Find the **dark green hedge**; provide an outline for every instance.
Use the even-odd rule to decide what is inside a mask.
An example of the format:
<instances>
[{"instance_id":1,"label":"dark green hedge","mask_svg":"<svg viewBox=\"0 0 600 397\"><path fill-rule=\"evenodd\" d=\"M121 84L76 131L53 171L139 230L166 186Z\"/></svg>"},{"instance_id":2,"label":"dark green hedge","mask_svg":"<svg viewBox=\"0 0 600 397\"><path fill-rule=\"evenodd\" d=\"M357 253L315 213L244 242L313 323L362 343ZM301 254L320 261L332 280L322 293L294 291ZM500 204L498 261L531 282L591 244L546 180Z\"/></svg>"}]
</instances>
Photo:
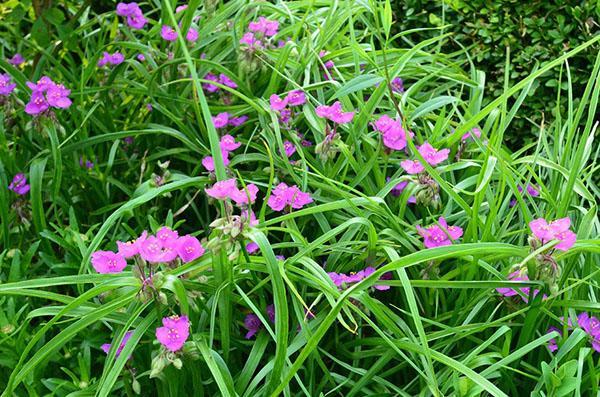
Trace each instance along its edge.
<instances>
[{"instance_id":1,"label":"dark green hedge","mask_svg":"<svg viewBox=\"0 0 600 397\"><path fill-rule=\"evenodd\" d=\"M488 100L501 94L504 81L504 71L506 59L506 47L510 48L511 63L510 78L511 85L528 75L537 63L542 64L552 59L588 40L599 31L600 1L545 0L541 1L501 0L401 0L396 2L395 12L399 30L447 25L451 25L448 29L455 34L445 44L444 51L460 51L459 43L466 48L477 68L486 72ZM522 108L515 126L518 132L509 137L514 146L535 138L536 129L527 118L539 123L544 112L545 121L551 119L559 82L560 69L557 68L537 81L532 92ZM584 88L599 48L595 47L571 59L569 63L575 99ZM438 33L430 31L417 34L413 39L418 40ZM566 75L563 70L562 89L567 87Z\"/></svg>"}]
</instances>

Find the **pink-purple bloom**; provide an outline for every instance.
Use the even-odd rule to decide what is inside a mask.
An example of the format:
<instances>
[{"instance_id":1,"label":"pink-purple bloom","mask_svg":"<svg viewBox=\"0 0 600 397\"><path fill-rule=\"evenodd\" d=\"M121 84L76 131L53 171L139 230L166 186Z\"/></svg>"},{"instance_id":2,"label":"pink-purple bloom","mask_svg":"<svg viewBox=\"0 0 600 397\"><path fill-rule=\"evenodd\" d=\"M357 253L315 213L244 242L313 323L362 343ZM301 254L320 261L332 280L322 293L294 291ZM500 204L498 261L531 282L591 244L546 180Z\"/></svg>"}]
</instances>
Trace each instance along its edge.
<instances>
[{"instance_id":1,"label":"pink-purple bloom","mask_svg":"<svg viewBox=\"0 0 600 397\"><path fill-rule=\"evenodd\" d=\"M245 316L244 322L244 326L248 331L245 336L246 339L250 339L264 327L259 317L255 313L251 313ZM265 311L269 319L273 324L275 321L275 312L274 305L271 304L267 306Z\"/></svg>"},{"instance_id":2,"label":"pink-purple bloom","mask_svg":"<svg viewBox=\"0 0 600 397\"><path fill-rule=\"evenodd\" d=\"M519 295L523 300L524 302L528 302L528 298L530 291L530 287L519 288L522 294L519 294L515 289L511 288L496 288L497 292L506 297L510 297ZM508 280L513 281L529 281L527 274L521 271L517 270L508 275ZM533 295L536 296L540 290L534 289Z\"/></svg>"},{"instance_id":3,"label":"pink-purple bloom","mask_svg":"<svg viewBox=\"0 0 600 397\"><path fill-rule=\"evenodd\" d=\"M327 119L339 124L345 124L351 122L353 118L355 113L354 111L348 112L343 112L341 103L337 100L334 104L329 106L325 105L320 105L315 109L317 116Z\"/></svg>"},{"instance_id":4,"label":"pink-purple bloom","mask_svg":"<svg viewBox=\"0 0 600 397\"><path fill-rule=\"evenodd\" d=\"M449 149L443 149L439 150L435 149L432 145L426 142L424 144L417 148L418 151L428 164L435 166L447 159L450 151ZM421 173L426 169L419 160L405 160L401 162L401 166L407 173L412 174L416 174Z\"/></svg>"},{"instance_id":5,"label":"pink-purple bloom","mask_svg":"<svg viewBox=\"0 0 600 397\"><path fill-rule=\"evenodd\" d=\"M276 94L272 94L269 99L270 102L270 106L271 110L276 111L280 111L287 107L288 101L287 97L282 99Z\"/></svg>"},{"instance_id":6,"label":"pink-purple bloom","mask_svg":"<svg viewBox=\"0 0 600 397\"><path fill-rule=\"evenodd\" d=\"M140 256L145 260L152 263L165 263L170 262L176 259L178 255L177 248L177 238L167 238L163 235L159 236L157 233L157 236L151 236L146 238L140 245Z\"/></svg>"},{"instance_id":7,"label":"pink-purple bloom","mask_svg":"<svg viewBox=\"0 0 600 397\"><path fill-rule=\"evenodd\" d=\"M260 33L267 37L274 36L278 31L279 26L279 22L275 20L269 20L261 16L258 21L254 21L250 22L248 26L248 30L255 33Z\"/></svg>"},{"instance_id":8,"label":"pink-purple bloom","mask_svg":"<svg viewBox=\"0 0 600 397\"><path fill-rule=\"evenodd\" d=\"M17 67L21 65L26 61L24 57L19 53L15 53L12 58L8 59L8 63L12 65Z\"/></svg>"},{"instance_id":9,"label":"pink-purple bloom","mask_svg":"<svg viewBox=\"0 0 600 397\"><path fill-rule=\"evenodd\" d=\"M463 229L457 226L448 226L448 225L444 217L440 217L438 221L439 225L435 224L425 228L417 225L416 227L419 235L424 238L424 246L427 248L431 248L450 245L463 235Z\"/></svg>"},{"instance_id":10,"label":"pink-purple bloom","mask_svg":"<svg viewBox=\"0 0 600 397\"><path fill-rule=\"evenodd\" d=\"M303 192L295 185L289 186L282 182L274 188L268 200L268 206L275 211L281 211L286 208L290 208L299 209L313 201L309 193Z\"/></svg>"},{"instance_id":11,"label":"pink-purple bloom","mask_svg":"<svg viewBox=\"0 0 600 397\"><path fill-rule=\"evenodd\" d=\"M302 105L306 102L306 98L305 93L301 90L292 90L294 91L290 91L286 97L287 102L289 106L298 106Z\"/></svg>"},{"instance_id":12,"label":"pink-purple bloom","mask_svg":"<svg viewBox=\"0 0 600 397\"><path fill-rule=\"evenodd\" d=\"M120 52L116 52L112 54L111 54L107 52L103 52L103 54L102 58L98 61L97 66L99 67L103 67L106 65L113 65L113 66L121 64L124 60L124 56Z\"/></svg>"},{"instance_id":13,"label":"pink-purple bloom","mask_svg":"<svg viewBox=\"0 0 600 397\"><path fill-rule=\"evenodd\" d=\"M164 40L169 41L175 41L177 38L177 32L171 27L167 25L163 25L161 28L161 36Z\"/></svg>"},{"instance_id":14,"label":"pink-purple bloom","mask_svg":"<svg viewBox=\"0 0 600 397\"><path fill-rule=\"evenodd\" d=\"M146 25L147 21L143 14L141 9L138 4L134 2L128 3L121 3L123 2L117 4L116 13L120 16L126 17L127 24L131 27L135 29L142 29Z\"/></svg>"},{"instance_id":15,"label":"pink-purple bloom","mask_svg":"<svg viewBox=\"0 0 600 397\"><path fill-rule=\"evenodd\" d=\"M11 83L11 76L8 74L0 74L0 95L4 96L8 96L15 89L16 85L15 83Z\"/></svg>"},{"instance_id":16,"label":"pink-purple bloom","mask_svg":"<svg viewBox=\"0 0 600 397\"><path fill-rule=\"evenodd\" d=\"M92 254L91 259L92 265L97 272L102 274L109 273L118 273L122 272L127 265L125 258L121 255L117 253L110 251L97 251Z\"/></svg>"},{"instance_id":17,"label":"pink-purple bloom","mask_svg":"<svg viewBox=\"0 0 600 397\"><path fill-rule=\"evenodd\" d=\"M287 140L283 142L284 152L287 157L291 157L296 151L296 148L293 143Z\"/></svg>"},{"instance_id":18,"label":"pink-purple bloom","mask_svg":"<svg viewBox=\"0 0 600 397\"><path fill-rule=\"evenodd\" d=\"M534 220L529 223L529 226L534 236L544 244L552 240L557 240L561 241L553 248L563 251L566 251L573 246L576 241L576 234L569 229L571 224L569 217L565 217L551 222L546 221L544 218L539 218Z\"/></svg>"},{"instance_id":19,"label":"pink-purple bloom","mask_svg":"<svg viewBox=\"0 0 600 397\"><path fill-rule=\"evenodd\" d=\"M481 131L479 128L475 127L470 131L466 133L461 137L461 141L464 142L465 142L470 139L473 139L474 137L479 138L481 137Z\"/></svg>"},{"instance_id":20,"label":"pink-purple bloom","mask_svg":"<svg viewBox=\"0 0 600 397\"><path fill-rule=\"evenodd\" d=\"M600 320L594 316L590 316L586 311L577 315L577 326L582 329L588 334L590 343L592 347L596 352L600 352ZM558 349L557 341L552 338L549 342L548 349L553 352ZM553 326L548 329L547 333L555 331L562 335L562 331ZM569 318L568 325L569 331L575 327Z\"/></svg>"},{"instance_id":21,"label":"pink-purple bloom","mask_svg":"<svg viewBox=\"0 0 600 397\"><path fill-rule=\"evenodd\" d=\"M219 200L223 200L230 199L235 202L239 206L243 206L255 201L258 193L258 187L252 183L245 186L245 189L238 189L236 185L238 183L234 177L230 179L216 182L212 188L204 189L209 196Z\"/></svg>"},{"instance_id":22,"label":"pink-purple bloom","mask_svg":"<svg viewBox=\"0 0 600 397\"><path fill-rule=\"evenodd\" d=\"M406 132L402 126L400 120L395 120L386 115L383 115L373 124L376 131L382 132L383 142L387 148L395 150L401 150L405 148L407 144Z\"/></svg>"},{"instance_id":23,"label":"pink-purple bloom","mask_svg":"<svg viewBox=\"0 0 600 397\"><path fill-rule=\"evenodd\" d=\"M118 357L126 345L132 334L132 331L127 331L129 332L126 332L123 338L123 339L119 345L116 352L116 357ZM112 345L108 343L106 344L101 345L101 348L107 355Z\"/></svg>"},{"instance_id":24,"label":"pink-purple bloom","mask_svg":"<svg viewBox=\"0 0 600 397\"><path fill-rule=\"evenodd\" d=\"M141 244L144 242L148 234L145 230L137 239L131 240L126 242L118 241L117 240L118 254L122 256L126 259L132 258L140 253Z\"/></svg>"},{"instance_id":25,"label":"pink-purple bloom","mask_svg":"<svg viewBox=\"0 0 600 397\"><path fill-rule=\"evenodd\" d=\"M27 81L27 85L32 91L30 100L25 107L25 112L32 115L36 115L45 111L51 107L58 108L68 108L72 103L68 96L70 95L71 91L65 88L64 85L54 83L48 76L44 76L35 84Z\"/></svg>"},{"instance_id":26,"label":"pink-purple bloom","mask_svg":"<svg viewBox=\"0 0 600 397\"><path fill-rule=\"evenodd\" d=\"M200 257L204 254L205 250L198 239L196 237L189 235L184 235L186 236L179 237L177 241L177 252L179 256L184 263L190 262Z\"/></svg>"},{"instance_id":27,"label":"pink-purple bloom","mask_svg":"<svg viewBox=\"0 0 600 397\"><path fill-rule=\"evenodd\" d=\"M223 128L228 125L229 119L230 114L226 112L222 112L217 115L212 117L212 121L215 128Z\"/></svg>"},{"instance_id":28,"label":"pink-purple bloom","mask_svg":"<svg viewBox=\"0 0 600 397\"><path fill-rule=\"evenodd\" d=\"M156 329L156 338L166 349L172 352L178 351L182 348L189 336L190 323L187 316L170 316L162 319L163 326Z\"/></svg>"},{"instance_id":29,"label":"pink-purple bloom","mask_svg":"<svg viewBox=\"0 0 600 397\"><path fill-rule=\"evenodd\" d=\"M403 81L401 78L397 77L395 77L391 82L392 91L396 93L403 93L404 91Z\"/></svg>"},{"instance_id":30,"label":"pink-purple bloom","mask_svg":"<svg viewBox=\"0 0 600 397\"><path fill-rule=\"evenodd\" d=\"M533 185L529 184L527 184L525 191L526 194L532 197L538 197L540 194L538 188ZM510 202L510 206L512 207L517 204L517 200L513 198ZM519 185L517 190L521 193L523 193L524 191L523 187Z\"/></svg>"},{"instance_id":31,"label":"pink-purple bloom","mask_svg":"<svg viewBox=\"0 0 600 397\"><path fill-rule=\"evenodd\" d=\"M30 185L27 182L25 174L21 173L17 173L13 178L12 182L9 184L8 189L11 190L19 195L24 195L28 193L30 189Z\"/></svg>"},{"instance_id":32,"label":"pink-purple bloom","mask_svg":"<svg viewBox=\"0 0 600 397\"><path fill-rule=\"evenodd\" d=\"M348 274L332 272L329 272L328 274L333 283L341 290L345 289L352 285L361 281L369 276L375 272L375 268L370 266L366 268L357 272L352 272ZM376 284L372 287L378 290L389 290L390 286L386 285ZM382 275L378 280L388 280L392 278L392 274L388 272Z\"/></svg>"},{"instance_id":33,"label":"pink-purple bloom","mask_svg":"<svg viewBox=\"0 0 600 397\"><path fill-rule=\"evenodd\" d=\"M220 148L225 151L230 152L235 150L241 146L241 143L237 142L236 142L234 137L228 134L221 137L220 142Z\"/></svg>"}]
</instances>

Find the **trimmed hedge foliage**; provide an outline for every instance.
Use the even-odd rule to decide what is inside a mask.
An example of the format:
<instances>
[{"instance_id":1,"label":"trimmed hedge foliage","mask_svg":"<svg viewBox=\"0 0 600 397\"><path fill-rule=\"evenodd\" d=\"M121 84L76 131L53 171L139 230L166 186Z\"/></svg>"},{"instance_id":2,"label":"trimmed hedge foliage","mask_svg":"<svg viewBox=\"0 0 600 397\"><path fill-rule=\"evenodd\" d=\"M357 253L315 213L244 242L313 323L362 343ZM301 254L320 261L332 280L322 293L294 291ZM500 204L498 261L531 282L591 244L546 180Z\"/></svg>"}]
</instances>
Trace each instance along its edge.
<instances>
[{"instance_id":1,"label":"trimmed hedge foliage","mask_svg":"<svg viewBox=\"0 0 600 397\"><path fill-rule=\"evenodd\" d=\"M405 0L396 2L397 29L401 31L416 28L444 26L444 32L450 31L454 33L444 44L446 52L461 51L465 48L476 68L486 73L487 97L491 99L502 94L504 85L507 47L510 51L509 86L529 75L536 67L555 58L586 41L599 31L600 4L592 1L556 0L529 1L513 0L444 0ZM528 99L521 109L521 118L515 121L515 129L507 138L512 146L520 146L534 139L539 128L529 122L540 123L553 117L554 111L548 115L549 103L555 102L559 83L564 90L568 90L568 78L572 82L574 98L578 97L589 77L599 46L594 46L569 60L569 78L565 70L555 69L536 81ZM415 41L440 34L438 29L418 33L419 37L414 37Z\"/></svg>"}]
</instances>

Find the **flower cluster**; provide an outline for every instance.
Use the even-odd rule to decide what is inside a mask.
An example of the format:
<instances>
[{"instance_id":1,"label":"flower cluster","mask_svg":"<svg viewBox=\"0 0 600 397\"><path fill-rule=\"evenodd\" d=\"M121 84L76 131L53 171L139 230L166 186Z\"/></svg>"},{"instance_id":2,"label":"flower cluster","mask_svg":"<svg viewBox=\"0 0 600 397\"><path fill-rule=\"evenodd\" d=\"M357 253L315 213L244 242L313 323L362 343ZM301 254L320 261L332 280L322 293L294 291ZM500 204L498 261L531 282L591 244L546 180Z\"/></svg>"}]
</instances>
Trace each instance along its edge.
<instances>
[{"instance_id":1,"label":"flower cluster","mask_svg":"<svg viewBox=\"0 0 600 397\"><path fill-rule=\"evenodd\" d=\"M236 83L226 75L222 73L218 76L211 73L207 73L204 78L206 80L212 81L228 87L234 89L238 87ZM208 83L203 83L202 86L205 91L209 93L214 93L220 90L218 86Z\"/></svg>"},{"instance_id":2,"label":"flower cluster","mask_svg":"<svg viewBox=\"0 0 600 397\"><path fill-rule=\"evenodd\" d=\"M332 281L340 290L344 290L353 284L357 283L368 277L375 272L375 268L369 266L364 269L357 272L352 272L347 274L332 272L327 273ZM390 286L386 285L376 284L372 287L378 290L389 290ZM380 277L379 280L390 280L392 277L392 275L389 271Z\"/></svg>"},{"instance_id":3,"label":"flower cluster","mask_svg":"<svg viewBox=\"0 0 600 397\"><path fill-rule=\"evenodd\" d=\"M406 132L402 126L400 120L395 120L386 115L382 115L378 120L373 123L375 130L382 133L383 142L386 147L393 150L400 150L405 149L407 142Z\"/></svg>"},{"instance_id":4,"label":"flower cluster","mask_svg":"<svg viewBox=\"0 0 600 397\"><path fill-rule=\"evenodd\" d=\"M463 234L462 228L455 226L448 226L448 225L444 217L439 217L438 223L425 228L420 226L416 226L419 235L423 237L424 241L424 246L427 248L433 248L443 246L451 245L453 241L459 239Z\"/></svg>"},{"instance_id":5,"label":"flower cluster","mask_svg":"<svg viewBox=\"0 0 600 397\"><path fill-rule=\"evenodd\" d=\"M97 251L92 254L91 261L93 267L99 273L117 273L122 272L127 265L126 259L133 258L137 256L146 261L152 263L167 263L175 261L178 257L184 263L190 262L198 258L204 254L205 250L198 239L190 235L179 236L178 232L167 227L162 227L157 231L156 235L152 236L145 232L135 240L125 242L117 241L118 250L116 253L111 251Z\"/></svg>"},{"instance_id":6,"label":"flower cluster","mask_svg":"<svg viewBox=\"0 0 600 397\"><path fill-rule=\"evenodd\" d=\"M594 316L590 316L586 311L577 315L577 323L575 326L569 318L567 325L569 330L573 329L577 326L585 331L590 338L591 346L596 352L600 352L600 319ZM559 349L556 339L549 340L549 350L553 352ZM547 332L548 333L556 331L562 335L562 331L555 327L550 327Z\"/></svg>"},{"instance_id":7,"label":"flower cluster","mask_svg":"<svg viewBox=\"0 0 600 397\"><path fill-rule=\"evenodd\" d=\"M189 336L190 330L190 323L187 316L178 316L174 316L166 317L162 319L163 326L156 329L156 338L168 351L175 352L181 350Z\"/></svg>"},{"instance_id":8,"label":"flower cluster","mask_svg":"<svg viewBox=\"0 0 600 397\"><path fill-rule=\"evenodd\" d=\"M306 103L306 99L305 94L302 90L292 90L282 99L279 95L275 94L271 95L269 99L270 103L270 108L274 111L279 112L279 117L282 123L287 124L290 120L292 116L292 107L296 106L300 106Z\"/></svg>"},{"instance_id":9,"label":"flower cluster","mask_svg":"<svg viewBox=\"0 0 600 397\"><path fill-rule=\"evenodd\" d=\"M11 94L14 89L15 89L16 85L15 83L11 83L11 76L8 74L0 74L0 96L7 96Z\"/></svg>"},{"instance_id":10,"label":"flower cluster","mask_svg":"<svg viewBox=\"0 0 600 397\"><path fill-rule=\"evenodd\" d=\"M264 327L259 317L255 313L251 313L245 316L244 322L244 326L248 331L245 336L246 339L250 339ZM272 323L276 322L275 321L275 310L273 304L267 306L266 311L267 316Z\"/></svg>"},{"instance_id":11,"label":"flower cluster","mask_svg":"<svg viewBox=\"0 0 600 397\"><path fill-rule=\"evenodd\" d=\"M418 151L428 164L435 166L439 164L447 159L450 151L449 149L443 149L439 150L435 149L432 145L427 142L417 148ZM407 173L412 174L418 174L424 172L425 168L419 160L415 159L416 160L405 160L401 162L401 166Z\"/></svg>"},{"instance_id":12,"label":"flower cluster","mask_svg":"<svg viewBox=\"0 0 600 397\"><path fill-rule=\"evenodd\" d=\"M146 25L147 21L143 14L141 9L138 4L134 2L128 3L121 3L123 2L117 4L116 13L117 15L126 17L127 25L135 29L142 29Z\"/></svg>"},{"instance_id":13,"label":"flower cluster","mask_svg":"<svg viewBox=\"0 0 600 397\"><path fill-rule=\"evenodd\" d=\"M21 173L17 173L13 178L12 182L9 184L8 188L14 192L19 195L24 195L28 193L30 189L30 185L27 182L25 174Z\"/></svg>"},{"instance_id":14,"label":"flower cluster","mask_svg":"<svg viewBox=\"0 0 600 397\"><path fill-rule=\"evenodd\" d=\"M227 126L236 127L241 125L248 120L248 117L244 115L238 117L234 117L227 112L222 112L217 115L212 117L212 121L215 128L219 129L224 128Z\"/></svg>"},{"instance_id":15,"label":"flower cluster","mask_svg":"<svg viewBox=\"0 0 600 397\"><path fill-rule=\"evenodd\" d=\"M248 32L246 32L240 40L240 44L244 44L252 51L264 48L266 44L266 39L277 34L279 27L279 22L276 20L269 20L262 16L256 21L250 22L248 26Z\"/></svg>"},{"instance_id":16,"label":"flower cluster","mask_svg":"<svg viewBox=\"0 0 600 397\"><path fill-rule=\"evenodd\" d=\"M553 247L556 249L562 251L566 251L574 245L576 241L576 234L569 229L571 224L569 217L565 217L551 222L546 221L544 218L539 218L530 222L529 225L534 237L539 240L541 244L545 244L553 240L561 241Z\"/></svg>"},{"instance_id":17,"label":"flower cluster","mask_svg":"<svg viewBox=\"0 0 600 397\"><path fill-rule=\"evenodd\" d=\"M229 154L241 146L241 143L235 141L234 137L228 134L221 137L220 142L220 147L222 159L225 166L229 165ZM202 164L207 171L211 172L215 171L214 160L212 156L207 156L202 159Z\"/></svg>"},{"instance_id":18,"label":"flower cluster","mask_svg":"<svg viewBox=\"0 0 600 397\"><path fill-rule=\"evenodd\" d=\"M245 186L245 189L237 189L237 182L235 178L229 179L217 182L210 188L205 189L207 195L218 200L224 200L229 199L236 203L239 206L244 206L254 202L256 199L258 191L258 187L252 183Z\"/></svg>"},{"instance_id":19,"label":"flower cluster","mask_svg":"<svg viewBox=\"0 0 600 397\"><path fill-rule=\"evenodd\" d=\"M348 112L343 112L341 103L337 100L334 104L329 106L325 105L319 105L315 110L318 117L324 118L338 124L345 124L351 122L353 118L355 113L354 111Z\"/></svg>"},{"instance_id":20,"label":"flower cluster","mask_svg":"<svg viewBox=\"0 0 600 397\"><path fill-rule=\"evenodd\" d=\"M290 186L282 182L274 188L267 202L268 206L275 211L281 211L287 208L300 209L313 201L309 193L302 192L296 185Z\"/></svg>"},{"instance_id":21,"label":"flower cluster","mask_svg":"<svg viewBox=\"0 0 600 397\"><path fill-rule=\"evenodd\" d=\"M102 58L98 61L97 66L99 67L103 67L106 65L111 65L115 66L121 64L124 60L125 59L123 54L119 52L115 52L111 54L107 52L103 52L103 54Z\"/></svg>"},{"instance_id":22,"label":"flower cluster","mask_svg":"<svg viewBox=\"0 0 600 397\"><path fill-rule=\"evenodd\" d=\"M29 101L25 107L25 112L31 115L36 115L44 112L51 107L56 108L68 108L72 103L68 96L70 95L71 91L65 88L64 85L55 83L48 76L43 76L37 83L27 82L27 86L32 90L32 93Z\"/></svg>"},{"instance_id":23,"label":"flower cluster","mask_svg":"<svg viewBox=\"0 0 600 397\"><path fill-rule=\"evenodd\" d=\"M161 36L164 40L169 41L175 41L177 38L177 32L172 27L164 24L161 28ZM198 32L194 27L190 27L186 33L186 40L193 43L197 41L198 37Z\"/></svg>"}]
</instances>

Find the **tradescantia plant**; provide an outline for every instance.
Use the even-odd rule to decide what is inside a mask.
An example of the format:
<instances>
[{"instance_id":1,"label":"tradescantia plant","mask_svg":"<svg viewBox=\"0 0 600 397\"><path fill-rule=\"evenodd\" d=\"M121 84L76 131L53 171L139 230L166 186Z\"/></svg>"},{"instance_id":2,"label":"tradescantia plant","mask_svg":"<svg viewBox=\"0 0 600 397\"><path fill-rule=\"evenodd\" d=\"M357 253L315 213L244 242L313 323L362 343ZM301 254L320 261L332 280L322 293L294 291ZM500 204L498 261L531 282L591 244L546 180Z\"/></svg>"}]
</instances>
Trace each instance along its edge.
<instances>
[{"instance_id":1,"label":"tradescantia plant","mask_svg":"<svg viewBox=\"0 0 600 397\"><path fill-rule=\"evenodd\" d=\"M7 32L0 67L0 242L0 384L4 395L228 395L495 395L597 393L596 363L600 344L597 295L599 251L598 188L593 182L600 56L576 105L572 97L568 112L540 129L538 142L512 153L504 144L515 118L537 78L599 41L598 37L545 64L483 107L485 75L476 69L461 66L462 54L445 55L438 50L444 33L413 46L402 46L403 31L392 37L393 16L390 1L299 2L195 1L180 5L172 1L115 4L99 15L86 4L61 4L45 11L57 36L45 41L2 22ZM23 3L2 6L25 17L24 27L38 25ZM563 98L548 100L549 109Z\"/></svg>"}]
</instances>

